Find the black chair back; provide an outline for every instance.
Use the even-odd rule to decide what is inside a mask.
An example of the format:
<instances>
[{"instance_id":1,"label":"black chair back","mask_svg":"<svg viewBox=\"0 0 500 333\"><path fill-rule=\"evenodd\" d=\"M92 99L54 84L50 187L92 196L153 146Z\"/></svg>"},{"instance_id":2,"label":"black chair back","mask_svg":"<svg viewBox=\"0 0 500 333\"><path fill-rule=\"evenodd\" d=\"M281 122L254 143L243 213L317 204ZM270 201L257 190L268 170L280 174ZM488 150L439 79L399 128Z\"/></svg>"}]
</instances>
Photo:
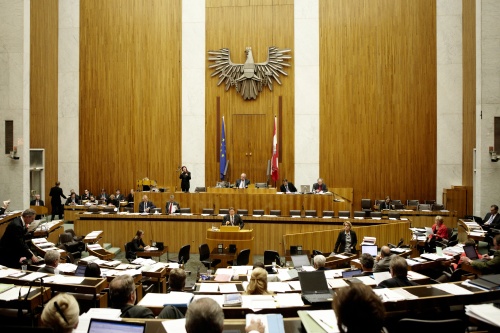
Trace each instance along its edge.
<instances>
[{"instance_id":1,"label":"black chair back","mask_svg":"<svg viewBox=\"0 0 500 333\"><path fill-rule=\"evenodd\" d=\"M322 216L324 216L333 217L334 215L334 211L323 211Z\"/></svg>"},{"instance_id":2,"label":"black chair back","mask_svg":"<svg viewBox=\"0 0 500 333\"><path fill-rule=\"evenodd\" d=\"M317 215L317 211L315 210L305 210L305 216L309 216L316 217Z\"/></svg>"},{"instance_id":3,"label":"black chair back","mask_svg":"<svg viewBox=\"0 0 500 333\"><path fill-rule=\"evenodd\" d=\"M203 208L202 210L202 214L208 214L213 215L214 213L214 209L212 208Z\"/></svg>"},{"instance_id":4,"label":"black chair back","mask_svg":"<svg viewBox=\"0 0 500 333\"><path fill-rule=\"evenodd\" d=\"M365 212L363 211L354 211L354 218L364 218L365 216Z\"/></svg>"},{"instance_id":5,"label":"black chair back","mask_svg":"<svg viewBox=\"0 0 500 333\"><path fill-rule=\"evenodd\" d=\"M241 250L237 257L236 261L236 265L240 265L240 266L244 265L248 265L249 261L250 251L250 249L245 249Z\"/></svg>"},{"instance_id":6,"label":"black chair back","mask_svg":"<svg viewBox=\"0 0 500 333\"><path fill-rule=\"evenodd\" d=\"M254 209L253 211L253 215L264 215L264 210L260 209Z\"/></svg>"},{"instance_id":7,"label":"black chair back","mask_svg":"<svg viewBox=\"0 0 500 333\"><path fill-rule=\"evenodd\" d=\"M199 251L200 261L208 260L210 256L210 250L208 244L205 243L199 246Z\"/></svg>"},{"instance_id":8,"label":"black chair back","mask_svg":"<svg viewBox=\"0 0 500 333\"><path fill-rule=\"evenodd\" d=\"M265 250L264 253L264 265L272 265L273 262L276 262L279 266L280 261L280 257L278 252L273 250Z\"/></svg>"},{"instance_id":9,"label":"black chair back","mask_svg":"<svg viewBox=\"0 0 500 333\"><path fill-rule=\"evenodd\" d=\"M281 210L270 210L270 215L276 216L280 216L281 214Z\"/></svg>"},{"instance_id":10,"label":"black chair back","mask_svg":"<svg viewBox=\"0 0 500 333\"><path fill-rule=\"evenodd\" d=\"M370 217L375 218L381 218L382 216L382 212L378 211L378 212L373 211L371 212L370 213Z\"/></svg>"},{"instance_id":11,"label":"black chair back","mask_svg":"<svg viewBox=\"0 0 500 333\"><path fill-rule=\"evenodd\" d=\"M242 216L247 216L248 214L248 209L239 209L238 208L237 213Z\"/></svg>"},{"instance_id":12,"label":"black chair back","mask_svg":"<svg viewBox=\"0 0 500 333\"><path fill-rule=\"evenodd\" d=\"M301 215L301 211L299 210L290 210L290 216L299 216Z\"/></svg>"},{"instance_id":13,"label":"black chair back","mask_svg":"<svg viewBox=\"0 0 500 333\"><path fill-rule=\"evenodd\" d=\"M188 244L186 245L185 245L180 249L178 257L179 263L185 264L190 258L190 245Z\"/></svg>"},{"instance_id":14,"label":"black chair back","mask_svg":"<svg viewBox=\"0 0 500 333\"><path fill-rule=\"evenodd\" d=\"M341 217L345 217L350 218L350 211L339 211L339 215L337 216Z\"/></svg>"},{"instance_id":15,"label":"black chair back","mask_svg":"<svg viewBox=\"0 0 500 333\"><path fill-rule=\"evenodd\" d=\"M180 208L180 213L191 213L191 208Z\"/></svg>"},{"instance_id":16,"label":"black chair back","mask_svg":"<svg viewBox=\"0 0 500 333\"><path fill-rule=\"evenodd\" d=\"M372 203L371 199L361 199L361 209L364 210L371 211L371 201Z\"/></svg>"},{"instance_id":17,"label":"black chair back","mask_svg":"<svg viewBox=\"0 0 500 333\"><path fill-rule=\"evenodd\" d=\"M461 333L465 332L465 326L462 320L457 318L453 319L439 320L424 320L416 319L404 318L399 321L398 326L398 332L413 333L419 333L423 332L430 333L440 333L444 332L451 333Z\"/></svg>"},{"instance_id":18,"label":"black chair back","mask_svg":"<svg viewBox=\"0 0 500 333\"><path fill-rule=\"evenodd\" d=\"M219 214L223 214L225 215L229 214L229 209L225 208L221 208L219 211Z\"/></svg>"}]
</instances>

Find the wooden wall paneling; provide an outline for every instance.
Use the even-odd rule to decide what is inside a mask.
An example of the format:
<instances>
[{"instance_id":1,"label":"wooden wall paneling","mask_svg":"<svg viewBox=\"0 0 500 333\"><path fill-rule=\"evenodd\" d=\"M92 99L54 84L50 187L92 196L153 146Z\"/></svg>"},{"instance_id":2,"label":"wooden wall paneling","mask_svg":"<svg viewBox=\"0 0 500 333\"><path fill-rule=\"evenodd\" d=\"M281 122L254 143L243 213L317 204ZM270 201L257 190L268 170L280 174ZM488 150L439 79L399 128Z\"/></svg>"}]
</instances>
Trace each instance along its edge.
<instances>
[{"instance_id":1,"label":"wooden wall paneling","mask_svg":"<svg viewBox=\"0 0 500 333\"><path fill-rule=\"evenodd\" d=\"M112 192L119 187L126 194L130 188L134 188L137 180L146 177L157 181L160 186L177 186L179 182L176 170L181 162L181 24L181 1L142 0L128 1L112 0L108 1L82 0L80 6L81 31L80 48L80 188L89 188L95 193L103 187Z\"/></svg>"},{"instance_id":2,"label":"wooden wall paneling","mask_svg":"<svg viewBox=\"0 0 500 333\"><path fill-rule=\"evenodd\" d=\"M41 193L42 198L51 210L49 193L50 189L58 179L58 28L59 16L58 0L30 1L30 111L29 126L30 137L29 148L45 148L45 193Z\"/></svg>"},{"instance_id":3,"label":"wooden wall paneling","mask_svg":"<svg viewBox=\"0 0 500 333\"><path fill-rule=\"evenodd\" d=\"M206 78L206 133L208 133L205 144L206 154L206 185L213 185L219 178L219 165L217 157L219 153L220 142L216 139L218 135L213 134L221 121L220 117L215 117L217 108L217 99L220 99L220 112L225 118L227 146L227 156L230 161L227 179L232 182L244 171L252 181L266 181L259 176L265 173L267 165L254 161L246 168L238 167L238 162L243 163L240 158L236 161L238 141L243 138L238 128L233 128L234 115L260 115L265 117L262 139L255 143L255 149L267 155L267 159L271 159L274 116L278 113L280 96L282 96L282 147L280 159L287 163L280 163L280 178L286 177L292 182L294 175L294 77L293 54L293 1L235 1L214 0L206 2L206 51L229 47L233 63L244 63L246 59L244 51L247 46L251 46L255 62L264 62L267 58L268 47L291 48L291 67L286 68L287 77L281 76L282 85L274 83L272 93L266 88L259 94L256 100L246 101L232 89L226 93L224 85L217 86L218 79L210 76L213 72L207 69ZM256 170L257 176L247 170ZM211 64L207 58L207 68Z\"/></svg>"},{"instance_id":4,"label":"wooden wall paneling","mask_svg":"<svg viewBox=\"0 0 500 333\"><path fill-rule=\"evenodd\" d=\"M473 214L473 182L474 170L473 149L476 148L476 51L476 1L472 0L462 0L462 17L463 53L463 140L462 185L466 186L468 195L467 196L466 212L468 216Z\"/></svg>"},{"instance_id":5,"label":"wooden wall paneling","mask_svg":"<svg viewBox=\"0 0 500 333\"><path fill-rule=\"evenodd\" d=\"M320 0L320 129L320 173L329 186L354 188L354 208L359 210L361 198L379 199L389 195L395 199L434 199L436 190L436 17L435 0L411 1L364 0L354 1L332 1Z\"/></svg>"}]
</instances>

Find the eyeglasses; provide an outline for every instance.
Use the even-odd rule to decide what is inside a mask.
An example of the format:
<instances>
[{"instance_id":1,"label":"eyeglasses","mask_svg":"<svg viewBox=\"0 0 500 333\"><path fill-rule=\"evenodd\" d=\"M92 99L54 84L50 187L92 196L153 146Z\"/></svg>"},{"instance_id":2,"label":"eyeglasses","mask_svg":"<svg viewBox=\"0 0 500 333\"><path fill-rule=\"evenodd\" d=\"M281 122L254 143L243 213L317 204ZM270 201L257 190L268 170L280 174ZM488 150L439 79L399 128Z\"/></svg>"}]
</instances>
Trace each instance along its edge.
<instances>
[{"instance_id":1,"label":"eyeglasses","mask_svg":"<svg viewBox=\"0 0 500 333\"><path fill-rule=\"evenodd\" d=\"M69 325L69 323L65 317L65 316L61 309L56 301L54 301L54 305L57 311L61 316L66 323L67 324Z\"/></svg>"}]
</instances>

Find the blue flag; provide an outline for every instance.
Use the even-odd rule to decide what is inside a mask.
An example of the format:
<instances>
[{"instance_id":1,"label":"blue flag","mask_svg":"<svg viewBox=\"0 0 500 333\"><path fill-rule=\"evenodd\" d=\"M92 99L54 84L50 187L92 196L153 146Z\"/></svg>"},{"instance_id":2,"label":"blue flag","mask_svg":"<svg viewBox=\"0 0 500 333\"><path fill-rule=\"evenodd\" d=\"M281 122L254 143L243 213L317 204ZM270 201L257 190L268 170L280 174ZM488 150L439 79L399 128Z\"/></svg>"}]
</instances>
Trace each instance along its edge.
<instances>
[{"instance_id":1,"label":"blue flag","mask_svg":"<svg viewBox=\"0 0 500 333\"><path fill-rule=\"evenodd\" d=\"M224 173L226 165L227 156L226 155L226 147L225 130L224 117L222 117L222 131L221 135L220 152L220 179L223 180L224 178Z\"/></svg>"}]
</instances>

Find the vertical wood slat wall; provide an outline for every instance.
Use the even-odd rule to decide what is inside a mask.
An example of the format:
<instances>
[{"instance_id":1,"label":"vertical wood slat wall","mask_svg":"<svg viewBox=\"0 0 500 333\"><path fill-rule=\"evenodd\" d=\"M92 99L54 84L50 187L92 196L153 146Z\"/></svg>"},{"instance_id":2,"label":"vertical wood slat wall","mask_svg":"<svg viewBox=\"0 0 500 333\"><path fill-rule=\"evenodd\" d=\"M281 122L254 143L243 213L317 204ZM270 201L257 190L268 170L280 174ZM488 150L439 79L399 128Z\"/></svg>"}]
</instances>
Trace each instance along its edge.
<instances>
[{"instance_id":1,"label":"vertical wood slat wall","mask_svg":"<svg viewBox=\"0 0 500 333\"><path fill-rule=\"evenodd\" d=\"M179 184L177 168L181 162L181 44L182 40L181 31L182 20L180 0L105 0L81 0L80 5L80 168L80 189L88 188L97 193L103 186L109 193L120 187L124 194L135 185L137 180L146 177L157 181L159 185Z\"/></svg>"},{"instance_id":2,"label":"vertical wood slat wall","mask_svg":"<svg viewBox=\"0 0 500 333\"><path fill-rule=\"evenodd\" d=\"M45 193L40 193L47 206L50 206L49 189L58 179L58 4L58 0L39 0L30 2L30 128L25 130L30 130L30 140L29 147L34 148L45 148Z\"/></svg>"},{"instance_id":3,"label":"vertical wood slat wall","mask_svg":"<svg viewBox=\"0 0 500 333\"><path fill-rule=\"evenodd\" d=\"M463 134L462 185L467 188L467 215L473 215L473 181L474 169L473 150L476 146L476 49L476 0L462 0L462 13L463 62Z\"/></svg>"},{"instance_id":4,"label":"vertical wood slat wall","mask_svg":"<svg viewBox=\"0 0 500 333\"><path fill-rule=\"evenodd\" d=\"M278 120L283 131L280 135L281 139L280 171L280 178L286 177L292 182L294 178L294 61L294 13L293 0L264 0L258 1L206 0L206 51L229 47L233 63L244 63L246 59L244 51L246 47L251 47L255 62L264 62L267 58L268 47L275 46L281 49L290 48L292 59L288 62L293 66L284 68L288 76L280 76L281 86L275 82L271 93L266 87L258 96L256 100L244 101L240 95L236 93L234 87L226 92L224 83L217 87L218 78L209 76L213 73L208 68L213 62L206 61L206 139L205 143L206 177L206 186L213 186L219 179L219 163L217 163L220 145L218 141L221 118L217 117L217 98L220 98L220 115L225 117L227 152L229 161L228 180L232 182L243 172L249 172L243 169L237 171L234 167L234 157L236 149L240 149L238 129L234 128L232 119L234 115L247 115L262 114L266 116L265 130L266 136L253 140L253 149L267 152L270 160L272 152L272 140L274 124L274 116L279 114L279 100L282 95L282 117ZM258 165L253 167L261 171L257 174L246 174L252 182L265 182L266 165Z\"/></svg>"},{"instance_id":5,"label":"vertical wood slat wall","mask_svg":"<svg viewBox=\"0 0 500 333\"><path fill-rule=\"evenodd\" d=\"M361 197L380 199L389 194L394 199L435 199L436 187L436 85L436 0L407 1L381 0L352 0L334 1L320 0L320 174L329 186L354 188L354 208L359 207Z\"/></svg>"}]
</instances>

